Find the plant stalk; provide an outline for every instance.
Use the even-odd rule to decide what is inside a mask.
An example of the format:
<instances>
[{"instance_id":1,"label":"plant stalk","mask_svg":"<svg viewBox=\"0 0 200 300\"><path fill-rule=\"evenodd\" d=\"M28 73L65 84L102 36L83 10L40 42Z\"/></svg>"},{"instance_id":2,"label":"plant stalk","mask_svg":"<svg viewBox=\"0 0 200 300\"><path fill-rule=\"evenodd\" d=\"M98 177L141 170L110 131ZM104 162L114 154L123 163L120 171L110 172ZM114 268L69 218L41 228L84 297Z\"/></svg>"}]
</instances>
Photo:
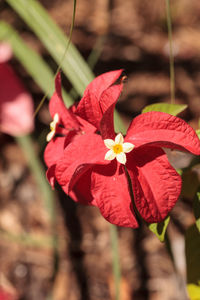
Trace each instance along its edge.
<instances>
[{"instance_id":1,"label":"plant stalk","mask_svg":"<svg viewBox=\"0 0 200 300\"><path fill-rule=\"evenodd\" d=\"M114 225L110 224L110 236L111 240L112 256L112 267L114 279L115 289L115 300L120 300L120 283L121 279L120 262L119 252L118 241L118 234L117 227Z\"/></svg>"},{"instance_id":2,"label":"plant stalk","mask_svg":"<svg viewBox=\"0 0 200 300\"><path fill-rule=\"evenodd\" d=\"M169 48L169 54L170 72L170 88L171 100L171 104L174 104L175 102L175 79L174 62L173 48L172 37L172 26L171 15L170 4L170 0L165 0L166 2L166 7L167 25L168 30Z\"/></svg>"}]
</instances>

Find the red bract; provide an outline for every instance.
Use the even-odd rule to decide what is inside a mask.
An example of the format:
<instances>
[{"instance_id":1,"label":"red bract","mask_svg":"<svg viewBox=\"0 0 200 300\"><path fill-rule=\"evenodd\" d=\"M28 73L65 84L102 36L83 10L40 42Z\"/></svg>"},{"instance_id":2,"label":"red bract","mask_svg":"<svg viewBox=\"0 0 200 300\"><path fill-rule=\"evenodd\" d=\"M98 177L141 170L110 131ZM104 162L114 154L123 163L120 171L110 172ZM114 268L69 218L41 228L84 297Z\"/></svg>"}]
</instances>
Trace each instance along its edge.
<instances>
[{"instance_id":1,"label":"red bract","mask_svg":"<svg viewBox=\"0 0 200 300\"><path fill-rule=\"evenodd\" d=\"M169 114L158 112L149 112L136 117L131 124L124 139L121 134L115 135L113 124L113 115L115 104L122 88L122 84L112 85L121 74L121 70L101 75L89 85L83 97L78 106L74 111L74 117L84 120L93 125L101 133L85 131L69 141L68 134L61 144L55 150L57 157L54 161L54 174L56 179L66 193L70 195L75 201L85 204L97 206L105 219L116 225L136 228L138 224L130 194L130 184L134 195L134 202L138 212L145 221L150 223L162 221L173 207L178 199L181 188L181 178L170 164L162 147L187 151L197 155L200 155L200 142L195 132L186 122ZM54 144L59 143L55 137ZM127 176L131 179L129 185ZM46 151L50 153L49 146Z\"/></svg>"},{"instance_id":2,"label":"red bract","mask_svg":"<svg viewBox=\"0 0 200 300\"><path fill-rule=\"evenodd\" d=\"M100 129L100 122L106 109L105 102L110 103L110 101L117 101L122 89L122 84L113 86L112 85L121 74L122 70L109 72L103 76L99 76L90 83L84 93L83 97L78 106L74 105L69 109L67 109L63 102L61 92L61 78L59 73L57 76L55 82L55 92L50 100L49 109L51 116L54 121L50 124L51 132L47 135L47 140L50 141L47 146L44 153L44 158L47 165L48 166L47 177L52 187L54 186L55 180L55 167L58 160L63 153L63 151L72 140L76 139L77 136L84 135L90 133L94 133ZM89 114L89 119L93 119L93 122L87 122L87 114ZM78 115L82 113L83 117ZM88 113L89 106L91 108Z\"/></svg>"},{"instance_id":3,"label":"red bract","mask_svg":"<svg viewBox=\"0 0 200 300\"><path fill-rule=\"evenodd\" d=\"M5 44L1 44L0 47L0 131L15 136L24 135L31 132L34 126L33 123L33 103L32 99L30 95L26 90L22 83L11 67L6 61L11 55L11 50L9 46Z\"/></svg>"}]
</instances>

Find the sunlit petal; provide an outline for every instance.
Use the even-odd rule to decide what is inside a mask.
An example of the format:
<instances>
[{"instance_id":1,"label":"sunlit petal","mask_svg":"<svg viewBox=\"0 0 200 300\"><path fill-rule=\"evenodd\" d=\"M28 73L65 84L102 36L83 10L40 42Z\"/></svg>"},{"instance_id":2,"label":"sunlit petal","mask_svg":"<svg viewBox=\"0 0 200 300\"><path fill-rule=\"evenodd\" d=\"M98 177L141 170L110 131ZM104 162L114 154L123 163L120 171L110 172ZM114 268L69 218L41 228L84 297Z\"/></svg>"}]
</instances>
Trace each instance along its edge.
<instances>
[{"instance_id":1,"label":"sunlit petal","mask_svg":"<svg viewBox=\"0 0 200 300\"><path fill-rule=\"evenodd\" d=\"M105 160L112 160L116 158L116 154L111 150L110 150L106 153L105 158Z\"/></svg>"},{"instance_id":2,"label":"sunlit petal","mask_svg":"<svg viewBox=\"0 0 200 300\"><path fill-rule=\"evenodd\" d=\"M50 131L47 136L46 139L48 143L51 139L52 139L55 134L55 131Z\"/></svg>"},{"instance_id":3,"label":"sunlit petal","mask_svg":"<svg viewBox=\"0 0 200 300\"><path fill-rule=\"evenodd\" d=\"M123 152L128 153L132 151L135 146L131 143L123 143Z\"/></svg>"},{"instance_id":4,"label":"sunlit petal","mask_svg":"<svg viewBox=\"0 0 200 300\"><path fill-rule=\"evenodd\" d=\"M108 139L104 140L104 142L105 146L109 149L113 149L112 148L115 144L115 142L111 139Z\"/></svg>"},{"instance_id":5,"label":"sunlit petal","mask_svg":"<svg viewBox=\"0 0 200 300\"><path fill-rule=\"evenodd\" d=\"M118 144L123 144L124 140L124 139L121 133L117 134L117 136L115 138L115 143Z\"/></svg>"},{"instance_id":6,"label":"sunlit petal","mask_svg":"<svg viewBox=\"0 0 200 300\"><path fill-rule=\"evenodd\" d=\"M116 155L116 158L119 163L124 164L126 163L126 157L125 153L121 152L121 153Z\"/></svg>"},{"instance_id":7,"label":"sunlit petal","mask_svg":"<svg viewBox=\"0 0 200 300\"><path fill-rule=\"evenodd\" d=\"M59 121L59 116L57 112L54 116L54 119L53 119L55 123L58 123Z\"/></svg>"}]
</instances>

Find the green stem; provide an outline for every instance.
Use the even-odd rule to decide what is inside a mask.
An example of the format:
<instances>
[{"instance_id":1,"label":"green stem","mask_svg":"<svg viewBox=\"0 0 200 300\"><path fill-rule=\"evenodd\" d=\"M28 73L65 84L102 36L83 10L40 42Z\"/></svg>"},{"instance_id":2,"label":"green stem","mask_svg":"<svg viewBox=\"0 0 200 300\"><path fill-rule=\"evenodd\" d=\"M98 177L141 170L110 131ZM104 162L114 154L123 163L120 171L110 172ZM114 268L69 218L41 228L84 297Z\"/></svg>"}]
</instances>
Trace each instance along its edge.
<instances>
[{"instance_id":1,"label":"green stem","mask_svg":"<svg viewBox=\"0 0 200 300\"><path fill-rule=\"evenodd\" d=\"M170 59L170 86L171 100L171 104L174 104L175 102L175 80L174 63L173 49L172 40L172 26L171 17L170 4L170 0L165 0L166 2L166 11L167 19L168 37L169 41Z\"/></svg>"},{"instance_id":2,"label":"green stem","mask_svg":"<svg viewBox=\"0 0 200 300\"><path fill-rule=\"evenodd\" d=\"M170 238L167 232L165 234L165 246L171 260L173 264L174 270L176 273L177 275L177 268L176 266L174 257L172 249L171 244Z\"/></svg>"},{"instance_id":3,"label":"green stem","mask_svg":"<svg viewBox=\"0 0 200 300\"><path fill-rule=\"evenodd\" d=\"M44 204L44 206L48 212L51 225L52 235L52 242L54 261L54 267L53 278L55 278L55 274L57 270L58 262L58 240L56 232L56 217L54 203L54 195L46 179L46 177L43 166L39 159L38 158L34 149L34 144L30 136L26 136L16 137L16 140L19 145L24 153L25 156L29 165L30 169L43 196Z\"/></svg>"},{"instance_id":4,"label":"green stem","mask_svg":"<svg viewBox=\"0 0 200 300\"><path fill-rule=\"evenodd\" d=\"M35 236L28 233L19 234L19 235L8 232L4 230L0 229L0 233L1 239L3 239L19 244L29 247L44 248L52 248L52 240L46 236L41 238L36 238Z\"/></svg>"},{"instance_id":5,"label":"green stem","mask_svg":"<svg viewBox=\"0 0 200 300\"><path fill-rule=\"evenodd\" d=\"M106 36L104 35L102 35L98 37L96 42L94 46L87 59L87 62L91 69L93 70L102 52L103 46L105 42Z\"/></svg>"},{"instance_id":6,"label":"green stem","mask_svg":"<svg viewBox=\"0 0 200 300\"><path fill-rule=\"evenodd\" d=\"M170 0L165 0L166 2L166 10L167 20L168 34L170 53L170 82L171 100L171 104L174 104L175 102L175 81L174 62L173 50L172 39L172 28L171 15L170 4ZM165 242L166 248L173 263L175 271L176 269L176 268L174 260L173 252L172 252L170 240L168 235L166 231L165 236Z\"/></svg>"},{"instance_id":7,"label":"green stem","mask_svg":"<svg viewBox=\"0 0 200 300\"><path fill-rule=\"evenodd\" d=\"M62 66L62 64L64 60L71 42L72 35L75 22L76 4L76 0L74 0L73 10L72 21L70 29L69 39L68 40L67 45L65 49L64 53L60 61L55 74L54 76L54 80L53 80L54 82L57 75L60 71ZM48 96L48 92L47 91L41 100L34 113L34 119L43 105L45 101ZM67 107L68 102L67 100L66 102L64 97L64 101Z\"/></svg>"},{"instance_id":8,"label":"green stem","mask_svg":"<svg viewBox=\"0 0 200 300\"><path fill-rule=\"evenodd\" d=\"M120 300L120 283L121 279L120 260L118 242L118 234L117 227L114 225L110 224L110 237L112 253L112 267L114 279L115 291L115 300ZM95 66L100 56L102 50L103 44L105 40L105 36L100 36L97 40L97 41L88 58L87 62L92 70ZM123 129L122 127L122 131L124 131Z\"/></svg>"},{"instance_id":9,"label":"green stem","mask_svg":"<svg viewBox=\"0 0 200 300\"><path fill-rule=\"evenodd\" d=\"M120 283L121 279L120 260L118 242L118 234L117 227L114 225L110 224L110 235L112 254L112 267L114 279L115 291L115 300L120 300ZM103 48L103 44L105 41L105 36L100 36L97 40L97 41L92 50L87 60L88 64L92 70L94 68L101 54L102 48ZM122 122L119 116L117 115L117 124L120 132L125 132Z\"/></svg>"},{"instance_id":10,"label":"green stem","mask_svg":"<svg viewBox=\"0 0 200 300\"><path fill-rule=\"evenodd\" d=\"M104 37L103 35L98 37L96 42L89 55L87 59L88 66L93 70L96 64L97 63L102 51L104 42L105 42L105 35ZM75 102L79 96L74 87L72 87L69 93L69 94L73 99Z\"/></svg>"},{"instance_id":11,"label":"green stem","mask_svg":"<svg viewBox=\"0 0 200 300\"><path fill-rule=\"evenodd\" d=\"M135 217L139 225L141 224L143 220L137 208L134 200L134 196L132 186L131 179L127 169L126 166L124 168L126 176L128 182L129 192L131 200L135 214Z\"/></svg>"},{"instance_id":12,"label":"green stem","mask_svg":"<svg viewBox=\"0 0 200 300\"><path fill-rule=\"evenodd\" d=\"M30 169L32 172L38 185L40 190L43 195L44 202L44 206L47 210L52 221L55 217L54 208L54 200L53 193L46 179L46 177L42 163L41 163L36 154L34 149L34 145L32 140L30 136L26 135L28 136L24 136L16 137L16 140L19 145L24 153L25 156L29 165Z\"/></svg>"},{"instance_id":13,"label":"green stem","mask_svg":"<svg viewBox=\"0 0 200 300\"><path fill-rule=\"evenodd\" d=\"M110 236L111 240L112 256L112 265L114 278L115 288L115 300L119 300L120 298L120 284L121 276L120 265L119 260L120 262L119 255L118 238L118 234L117 227L114 225L110 224Z\"/></svg>"}]
</instances>

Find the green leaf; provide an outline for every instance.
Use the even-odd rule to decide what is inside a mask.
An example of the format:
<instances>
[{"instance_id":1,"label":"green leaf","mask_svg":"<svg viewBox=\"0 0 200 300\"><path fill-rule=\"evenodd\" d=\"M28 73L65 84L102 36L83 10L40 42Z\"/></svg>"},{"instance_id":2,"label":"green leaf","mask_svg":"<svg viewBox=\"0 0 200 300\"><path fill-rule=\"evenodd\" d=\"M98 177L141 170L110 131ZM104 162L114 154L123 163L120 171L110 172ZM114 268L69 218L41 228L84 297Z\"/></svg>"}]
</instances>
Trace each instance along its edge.
<instances>
[{"instance_id":1,"label":"green leaf","mask_svg":"<svg viewBox=\"0 0 200 300\"><path fill-rule=\"evenodd\" d=\"M62 31L53 21L46 11L38 1L34 0L6 0L11 7L17 12L26 23L34 32L42 42L59 66L61 62L62 69L78 93L82 95L86 86L93 80L94 76L92 72L85 61L82 57L79 52L76 48L71 42L68 48L68 43L69 39Z\"/></svg>"},{"instance_id":2,"label":"green leaf","mask_svg":"<svg viewBox=\"0 0 200 300\"><path fill-rule=\"evenodd\" d=\"M54 75L52 71L42 58L35 52L31 48L26 45L24 41L14 29L8 24L2 21L0 23L0 41L6 41L11 45L13 52L16 57L27 71L32 77L45 94L46 93L49 98L51 97L54 91ZM63 90L63 96L66 106L70 106L73 102L72 98Z\"/></svg>"},{"instance_id":3,"label":"green leaf","mask_svg":"<svg viewBox=\"0 0 200 300\"><path fill-rule=\"evenodd\" d=\"M151 111L155 111L164 112L175 116L179 114L180 112L184 111L187 107L187 105L178 104L160 103L155 103L157 104L152 104L145 107L142 111L142 113L150 112Z\"/></svg>"},{"instance_id":4,"label":"green leaf","mask_svg":"<svg viewBox=\"0 0 200 300\"><path fill-rule=\"evenodd\" d=\"M196 133L200 140L200 129L198 129L197 128Z\"/></svg>"},{"instance_id":5,"label":"green leaf","mask_svg":"<svg viewBox=\"0 0 200 300\"><path fill-rule=\"evenodd\" d=\"M164 242L166 230L170 220L170 219L169 215L165 220L159 223L156 223L148 224L149 229L156 235L161 242Z\"/></svg>"},{"instance_id":6,"label":"green leaf","mask_svg":"<svg viewBox=\"0 0 200 300\"><path fill-rule=\"evenodd\" d=\"M198 286L194 284L187 284L187 288L188 292L189 295L191 300L199 300L200 298L200 286Z\"/></svg>"},{"instance_id":7,"label":"green leaf","mask_svg":"<svg viewBox=\"0 0 200 300\"><path fill-rule=\"evenodd\" d=\"M186 232L185 241L186 262L187 268L187 285L189 296L191 300L199 300L200 298L200 234L196 226L192 225Z\"/></svg>"},{"instance_id":8,"label":"green leaf","mask_svg":"<svg viewBox=\"0 0 200 300\"><path fill-rule=\"evenodd\" d=\"M195 199L194 197L193 208L196 221L196 225L199 232L200 232L200 188L199 190L196 194Z\"/></svg>"}]
</instances>

